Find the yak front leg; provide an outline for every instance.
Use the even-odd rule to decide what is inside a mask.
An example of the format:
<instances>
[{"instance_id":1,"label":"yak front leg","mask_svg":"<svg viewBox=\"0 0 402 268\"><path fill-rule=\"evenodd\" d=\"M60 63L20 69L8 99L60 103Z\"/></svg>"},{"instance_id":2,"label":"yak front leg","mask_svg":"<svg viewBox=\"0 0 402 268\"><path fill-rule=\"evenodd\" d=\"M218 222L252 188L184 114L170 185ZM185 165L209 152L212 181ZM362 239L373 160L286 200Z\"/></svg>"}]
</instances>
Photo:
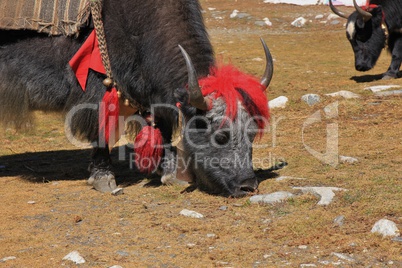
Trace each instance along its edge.
<instances>
[{"instance_id":1,"label":"yak front leg","mask_svg":"<svg viewBox=\"0 0 402 268\"><path fill-rule=\"evenodd\" d=\"M92 152L92 162L89 168L91 173L90 177L88 180L88 184L92 185L95 189L101 192L111 192L117 188L114 172L113 174L112 169L112 162L110 156L113 147L124 133L125 127L125 122L128 117L134 114L139 110L130 106L125 106L121 99L118 106L120 106L119 113L119 122L116 126L115 130L109 138L110 143L103 147L95 147ZM124 121L120 121L121 118Z\"/></svg>"},{"instance_id":2,"label":"yak front leg","mask_svg":"<svg viewBox=\"0 0 402 268\"><path fill-rule=\"evenodd\" d=\"M391 63L387 71L383 76L383 80L399 78L398 77L399 70L402 62L402 35L398 33L396 35L395 33L390 35L389 40L389 48L391 52L392 58Z\"/></svg>"},{"instance_id":3,"label":"yak front leg","mask_svg":"<svg viewBox=\"0 0 402 268\"><path fill-rule=\"evenodd\" d=\"M109 149L108 146L102 148L98 147L92 149L92 162L89 167L91 174L88 180L88 184L93 186L97 190L101 192L110 192L117 188L114 174L111 170L112 168Z\"/></svg>"}]
</instances>

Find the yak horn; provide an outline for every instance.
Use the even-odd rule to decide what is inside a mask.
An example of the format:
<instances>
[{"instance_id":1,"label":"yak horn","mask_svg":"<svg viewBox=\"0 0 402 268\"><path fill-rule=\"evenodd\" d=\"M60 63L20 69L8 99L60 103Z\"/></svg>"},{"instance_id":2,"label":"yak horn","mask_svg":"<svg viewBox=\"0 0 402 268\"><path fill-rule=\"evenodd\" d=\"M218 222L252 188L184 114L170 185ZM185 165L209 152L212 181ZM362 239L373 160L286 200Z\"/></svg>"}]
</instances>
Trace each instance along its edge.
<instances>
[{"instance_id":1,"label":"yak horn","mask_svg":"<svg viewBox=\"0 0 402 268\"><path fill-rule=\"evenodd\" d=\"M348 19L349 16L344 13L340 11L333 5L332 0L329 0L329 5L333 13L334 13L339 16L343 18Z\"/></svg>"},{"instance_id":2,"label":"yak horn","mask_svg":"<svg viewBox=\"0 0 402 268\"><path fill-rule=\"evenodd\" d=\"M209 106L207 97L203 97L200 87L198 83L198 78L194 67L192 63L191 59L183 47L179 45L179 47L184 57L186 63L188 74L188 84L189 96L190 104L194 107L201 110L208 110Z\"/></svg>"},{"instance_id":3,"label":"yak horn","mask_svg":"<svg viewBox=\"0 0 402 268\"><path fill-rule=\"evenodd\" d=\"M364 22L366 22L372 18L372 14L362 9L356 2L356 0L353 0L353 3L356 10L362 17Z\"/></svg>"},{"instance_id":4,"label":"yak horn","mask_svg":"<svg viewBox=\"0 0 402 268\"><path fill-rule=\"evenodd\" d=\"M264 90L268 87L271 81L273 74L273 59L268 47L265 42L261 37L260 39L264 48L265 55L266 59L266 65L264 73L260 82L263 87Z\"/></svg>"}]
</instances>

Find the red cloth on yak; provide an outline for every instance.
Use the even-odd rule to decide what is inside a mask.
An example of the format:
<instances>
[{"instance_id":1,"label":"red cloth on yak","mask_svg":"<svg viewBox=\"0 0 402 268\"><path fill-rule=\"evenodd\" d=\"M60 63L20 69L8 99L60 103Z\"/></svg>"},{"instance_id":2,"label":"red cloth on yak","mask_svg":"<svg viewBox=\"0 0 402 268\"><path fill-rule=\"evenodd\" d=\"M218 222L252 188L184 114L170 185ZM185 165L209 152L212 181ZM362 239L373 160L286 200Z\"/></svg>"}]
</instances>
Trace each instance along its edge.
<instances>
[{"instance_id":1,"label":"red cloth on yak","mask_svg":"<svg viewBox=\"0 0 402 268\"><path fill-rule=\"evenodd\" d=\"M69 62L69 64L74 72L83 91L86 91L86 86L89 70L90 69L103 74L106 74L106 72L102 62L98 42L95 31L92 31L86 40L80 48Z\"/></svg>"},{"instance_id":2,"label":"red cloth on yak","mask_svg":"<svg viewBox=\"0 0 402 268\"><path fill-rule=\"evenodd\" d=\"M95 30L94 29L76 53L69 62L69 64L74 72L83 91L85 91L89 70L90 69L103 74L107 74L102 61ZM111 89L106 91L101 103L100 102L99 125L99 133L100 137L105 139L106 143L109 143L110 132L114 132L118 124L119 108L119 102L116 88Z\"/></svg>"}]
</instances>

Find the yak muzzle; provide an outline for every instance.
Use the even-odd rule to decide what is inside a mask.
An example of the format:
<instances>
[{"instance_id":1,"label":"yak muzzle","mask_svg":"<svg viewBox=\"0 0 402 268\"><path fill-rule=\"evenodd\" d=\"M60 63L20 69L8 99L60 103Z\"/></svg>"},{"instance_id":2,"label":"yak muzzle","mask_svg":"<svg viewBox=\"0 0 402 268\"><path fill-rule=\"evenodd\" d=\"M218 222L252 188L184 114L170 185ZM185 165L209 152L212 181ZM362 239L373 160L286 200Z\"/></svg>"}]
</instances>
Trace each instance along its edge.
<instances>
[{"instance_id":1,"label":"yak muzzle","mask_svg":"<svg viewBox=\"0 0 402 268\"><path fill-rule=\"evenodd\" d=\"M355 65L355 69L358 71L364 72L369 70L372 69L372 66L370 66L366 64L362 63L359 63Z\"/></svg>"},{"instance_id":2,"label":"yak muzzle","mask_svg":"<svg viewBox=\"0 0 402 268\"><path fill-rule=\"evenodd\" d=\"M233 195L232 193L232 197L241 197L252 194L257 192L258 186L258 181L256 177L255 177L244 180L236 189L235 188Z\"/></svg>"}]
</instances>

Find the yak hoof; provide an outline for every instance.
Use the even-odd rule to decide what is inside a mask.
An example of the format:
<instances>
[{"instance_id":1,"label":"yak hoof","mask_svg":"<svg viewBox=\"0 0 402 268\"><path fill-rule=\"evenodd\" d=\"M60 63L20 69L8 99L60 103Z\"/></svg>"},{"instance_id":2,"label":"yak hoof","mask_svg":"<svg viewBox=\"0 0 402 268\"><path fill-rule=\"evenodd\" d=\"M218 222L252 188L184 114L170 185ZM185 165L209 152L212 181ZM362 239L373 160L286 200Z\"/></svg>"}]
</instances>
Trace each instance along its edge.
<instances>
[{"instance_id":1,"label":"yak hoof","mask_svg":"<svg viewBox=\"0 0 402 268\"><path fill-rule=\"evenodd\" d=\"M92 185L95 190L102 192L111 192L117 188L115 178L112 172L110 171L99 171L99 170L91 176L87 181L89 185Z\"/></svg>"},{"instance_id":2,"label":"yak hoof","mask_svg":"<svg viewBox=\"0 0 402 268\"><path fill-rule=\"evenodd\" d=\"M161 180L162 184L167 185L188 185L188 182L181 180L177 179L174 173L169 173L171 174L166 174L161 177Z\"/></svg>"},{"instance_id":3,"label":"yak hoof","mask_svg":"<svg viewBox=\"0 0 402 268\"><path fill-rule=\"evenodd\" d=\"M385 74L382 78L382 80L387 80L396 79L396 77L394 76Z\"/></svg>"}]
</instances>

